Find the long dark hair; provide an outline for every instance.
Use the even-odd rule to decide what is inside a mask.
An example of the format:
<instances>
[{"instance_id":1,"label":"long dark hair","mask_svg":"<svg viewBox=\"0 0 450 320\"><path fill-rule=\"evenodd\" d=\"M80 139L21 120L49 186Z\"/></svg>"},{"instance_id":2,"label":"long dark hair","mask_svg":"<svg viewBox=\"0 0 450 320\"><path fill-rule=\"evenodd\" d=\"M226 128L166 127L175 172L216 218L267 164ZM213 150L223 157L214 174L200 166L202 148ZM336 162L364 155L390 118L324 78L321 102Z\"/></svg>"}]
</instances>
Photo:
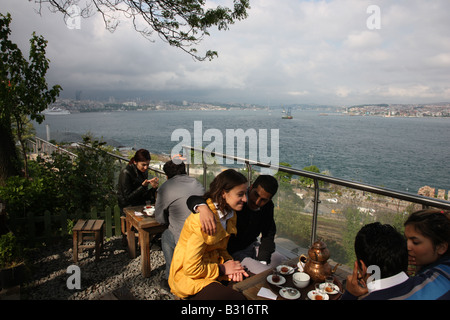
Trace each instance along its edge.
<instances>
[{"instance_id":1,"label":"long dark hair","mask_svg":"<svg viewBox=\"0 0 450 320\"><path fill-rule=\"evenodd\" d=\"M133 164L136 162L142 162L149 161L151 160L151 156L149 151L145 149L140 149L138 150L137 150L134 156L130 159L129 164Z\"/></svg>"},{"instance_id":2,"label":"long dark hair","mask_svg":"<svg viewBox=\"0 0 450 320\"><path fill-rule=\"evenodd\" d=\"M210 185L209 191L205 193L204 198L211 198L213 202L217 202L219 210L223 211L230 208L222 196L223 191L228 192L235 187L248 182L247 178L242 174L232 169L229 169L222 172L214 178Z\"/></svg>"},{"instance_id":3,"label":"long dark hair","mask_svg":"<svg viewBox=\"0 0 450 320\"><path fill-rule=\"evenodd\" d=\"M450 247L450 211L446 210L438 209L424 209L412 213L408 218L404 224L404 226L410 225L414 226L415 230L422 234L424 237L428 238L432 241L434 249L440 244L447 243ZM443 255L449 255L450 253L449 248Z\"/></svg>"}]
</instances>

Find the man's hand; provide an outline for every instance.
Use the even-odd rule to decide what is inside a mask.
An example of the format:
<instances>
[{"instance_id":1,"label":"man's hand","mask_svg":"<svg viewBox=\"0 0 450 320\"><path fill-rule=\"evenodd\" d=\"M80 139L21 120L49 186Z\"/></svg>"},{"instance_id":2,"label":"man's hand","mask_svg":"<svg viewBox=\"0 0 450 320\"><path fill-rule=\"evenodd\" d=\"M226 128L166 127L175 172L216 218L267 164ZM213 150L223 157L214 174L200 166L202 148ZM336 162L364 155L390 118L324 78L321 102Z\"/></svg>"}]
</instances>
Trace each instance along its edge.
<instances>
[{"instance_id":1,"label":"man's hand","mask_svg":"<svg viewBox=\"0 0 450 320\"><path fill-rule=\"evenodd\" d=\"M208 205L200 205L196 208L199 213L199 217L203 232L211 236L215 234L216 230L216 223L215 218L213 212L209 209Z\"/></svg>"},{"instance_id":2,"label":"man's hand","mask_svg":"<svg viewBox=\"0 0 450 320\"><path fill-rule=\"evenodd\" d=\"M361 276L359 273L358 262L356 261L355 260L353 272L351 275L347 276L346 286L346 290L354 296L359 297L367 293L368 293L368 291L366 283L366 273L367 269L364 264L362 264L362 268L363 268Z\"/></svg>"}]
</instances>

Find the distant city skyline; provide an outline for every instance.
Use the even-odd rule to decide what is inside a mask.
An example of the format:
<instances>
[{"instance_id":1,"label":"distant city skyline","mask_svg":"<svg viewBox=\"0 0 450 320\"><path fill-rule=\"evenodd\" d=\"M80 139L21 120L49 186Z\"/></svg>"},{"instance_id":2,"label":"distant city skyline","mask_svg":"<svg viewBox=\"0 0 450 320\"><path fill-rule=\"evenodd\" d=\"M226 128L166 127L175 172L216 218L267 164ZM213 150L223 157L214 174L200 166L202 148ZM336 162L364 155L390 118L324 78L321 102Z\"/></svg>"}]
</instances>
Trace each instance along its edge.
<instances>
[{"instance_id":1,"label":"distant city skyline","mask_svg":"<svg viewBox=\"0 0 450 320\"><path fill-rule=\"evenodd\" d=\"M266 0L250 1L249 17L232 25L228 31L210 30L211 36L204 39L198 47L199 51L218 50L219 57L211 61L198 62L182 51L163 42L155 35L154 42L150 42L134 31L129 22L124 19L114 33L107 31L100 15L80 20L77 26L66 25L61 14L52 13L44 6L41 16L35 12L38 6L34 1L2 0L1 14L12 14L12 40L18 44L26 57L29 49L29 40L33 31L48 40L47 56L50 60L50 68L47 77L49 85L60 84L63 88L60 97L75 99L77 94L86 99L128 99L139 97L152 100L180 100L229 103L249 103L271 106L286 104L313 104L334 106L385 103L433 103L450 101L450 20L448 16L450 5L449 0L437 0L430 2L419 0L377 1L351 0L306 1L294 0L272 1ZM211 6L232 5L232 0L211 0L206 3Z\"/></svg>"}]
</instances>

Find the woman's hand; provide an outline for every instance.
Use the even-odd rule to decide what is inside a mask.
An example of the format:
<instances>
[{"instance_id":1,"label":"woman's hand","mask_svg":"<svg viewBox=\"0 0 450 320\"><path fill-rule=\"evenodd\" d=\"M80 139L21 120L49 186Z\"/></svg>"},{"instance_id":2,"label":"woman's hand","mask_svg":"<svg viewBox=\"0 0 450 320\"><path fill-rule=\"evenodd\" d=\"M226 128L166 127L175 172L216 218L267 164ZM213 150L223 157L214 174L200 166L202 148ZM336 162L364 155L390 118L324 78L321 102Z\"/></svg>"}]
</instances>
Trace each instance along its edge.
<instances>
[{"instance_id":1,"label":"woman's hand","mask_svg":"<svg viewBox=\"0 0 450 320\"><path fill-rule=\"evenodd\" d=\"M147 179L143 181L142 186L148 186L148 184L151 184L152 188L153 188L157 189L159 185L159 178L155 177L153 179L149 180Z\"/></svg>"},{"instance_id":2,"label":"woman's hand","mask_svg":"<svg viewBox=\"0 0 450 320\"><path fill-rule=\"evenodd\" d=\"M159 184L159 178L157 177L152 178L154 179L148 180L152 187L156 189L158 188Z\"/></svg>"},{"instance_id":3,"label":"woman's hand","mask_svg":"<svg viewBox=\"0 0 450 320\"><path fill-rule=\"evenodd\" d=\"M227 260L223 265L225 270L224 271L225 275L229 277L231 281L233 281L237 282L242 281L244 276L246 277L250 276L248 274L242 266L240 262L235 260Z\"/></svg>"}]
</instances>

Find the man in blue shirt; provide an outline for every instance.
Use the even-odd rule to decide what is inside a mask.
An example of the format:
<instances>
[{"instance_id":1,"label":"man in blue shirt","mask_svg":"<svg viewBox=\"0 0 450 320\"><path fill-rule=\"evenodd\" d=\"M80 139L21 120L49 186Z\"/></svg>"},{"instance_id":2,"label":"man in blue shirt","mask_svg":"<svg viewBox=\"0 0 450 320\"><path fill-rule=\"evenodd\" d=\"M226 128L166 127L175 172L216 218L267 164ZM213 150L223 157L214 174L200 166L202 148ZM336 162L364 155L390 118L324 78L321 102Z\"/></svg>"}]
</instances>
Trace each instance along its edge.
<instances>
[{"instance_id":1,"label":"man in blue shirt","mask_svg":"<svg viewBox=\"0 0 450 320\"><path fill-rule=\"evenodd\" d=\"M354 265L353 274L347 277L346 290L341 299L346 300L360 299L365 300L423 300L450 299L450 261L448 257L443 257L435 263L429 266L413 277L409 277L406 273L408 262L408 253L406 239L390 225L383 225L377 222L363 226L355 238L355 252L357 259ZM372 274L368 273L368 269L376 271Z\"/></svg>"}]
</instances>

